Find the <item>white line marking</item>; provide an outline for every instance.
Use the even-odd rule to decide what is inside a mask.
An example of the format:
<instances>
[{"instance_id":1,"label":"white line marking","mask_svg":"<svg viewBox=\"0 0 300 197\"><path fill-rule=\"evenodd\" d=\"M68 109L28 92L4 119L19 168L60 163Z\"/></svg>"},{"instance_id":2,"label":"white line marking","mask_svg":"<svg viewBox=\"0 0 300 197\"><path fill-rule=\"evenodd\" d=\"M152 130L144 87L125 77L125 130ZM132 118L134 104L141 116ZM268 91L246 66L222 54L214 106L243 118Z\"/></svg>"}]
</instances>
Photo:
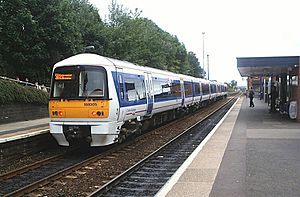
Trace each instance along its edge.
<instances>
[{"instance_id":1,"label":"white line marking","mask_svg":"<svg viewBox=\"0 0 300 197\"><path fill-rule=\"evenodd\" d=\"M192 162L208 141L214 134L226 118L236 104L240 99L239 97L237 100L229 110L219 122L207 136L193 152L187 159L180 167L175 173L167 182L158 192L155 196L156 197L162 197L167 195L168 193L172 188L178 181L181 176Z\"/></svg>"},{"instance_id":2,"label":"white line marking","mask_svg":"<svg viewBox=\"0 0 300 197\"><path fill-rule=\"evenodd\" d=\"M43 129L45 130L41 130L33 132L22 134L15 136L10 137L2 139L0 139L0 143L8 142L11 141L20 139L34 136L45 133L49 132L49 129Z\"/></svg>"}]
</instances>

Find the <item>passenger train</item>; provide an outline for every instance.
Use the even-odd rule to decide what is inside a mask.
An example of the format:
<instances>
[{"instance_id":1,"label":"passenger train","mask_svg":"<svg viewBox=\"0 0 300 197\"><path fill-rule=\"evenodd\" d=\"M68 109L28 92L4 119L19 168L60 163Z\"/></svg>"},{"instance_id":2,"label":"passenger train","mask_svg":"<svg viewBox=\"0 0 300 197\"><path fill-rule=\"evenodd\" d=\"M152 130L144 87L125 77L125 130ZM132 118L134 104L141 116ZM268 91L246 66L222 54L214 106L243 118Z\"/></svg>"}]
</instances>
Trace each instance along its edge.
<instances>
[{"instance_id":1,"label":"passenger train","mask_svg":"<svg viewBox=\"0 0 300 197\"><path fill-rule=\"evenodd\" d=\"M128 136L135 133L140 133L152 126L155 126L196 109L227 96L227 85L215 81L211 81L157 69L138 65L94 54L85 53L76 55L61 61L55 64L53 69L49 104L50 122L50 132L57 141L59 145L66 146L77 144L85 143L89 146L104 146L117 142L121 142Z\"/></svg>"}]
</instances>

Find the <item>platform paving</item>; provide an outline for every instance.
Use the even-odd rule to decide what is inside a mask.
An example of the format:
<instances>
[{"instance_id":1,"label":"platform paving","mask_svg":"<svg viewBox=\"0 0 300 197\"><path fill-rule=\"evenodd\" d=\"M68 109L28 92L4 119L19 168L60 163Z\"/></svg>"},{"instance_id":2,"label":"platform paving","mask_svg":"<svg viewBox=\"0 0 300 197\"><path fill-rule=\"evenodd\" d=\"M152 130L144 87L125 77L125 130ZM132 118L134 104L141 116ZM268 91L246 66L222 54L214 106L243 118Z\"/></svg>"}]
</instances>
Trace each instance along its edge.
<instances>
[{"instance_id":1,"label":"platform paving","mask_svg":"<svg viewBox=\"0 0 300 197\"><path fill-rule=\"evenodd\" d=\"M215 133L185 168L175 174L156 196L209 196L213 197L226 196L247 196L251 197L270 196L300 196L300 124L278 113L269 113L267 104L262 101L255 99L255 108L249 108L249 99L242 98L236 105Z\"/></svg>"},{"instance_id":2,"label":"platform paving","mask_svg":"<svg viewBox=\"0 0 300 197\"><path fill-rule=\"evenodd\" d=\"M3 143L8 141L15 140L32 136L47 132L49 132L49 126L50 118L43 118L41 119L32 120L26 121L16 122L4 124L0 124L0 143Z\"/></svg>"}]
</instances>

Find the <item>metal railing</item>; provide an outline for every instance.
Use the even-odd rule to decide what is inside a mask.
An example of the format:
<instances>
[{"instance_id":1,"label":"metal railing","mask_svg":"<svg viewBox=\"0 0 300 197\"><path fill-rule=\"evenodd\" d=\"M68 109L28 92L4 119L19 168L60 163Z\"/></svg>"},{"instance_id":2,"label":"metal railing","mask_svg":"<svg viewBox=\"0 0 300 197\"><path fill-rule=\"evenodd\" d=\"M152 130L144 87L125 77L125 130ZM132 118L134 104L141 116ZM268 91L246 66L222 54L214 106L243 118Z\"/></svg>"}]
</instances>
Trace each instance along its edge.
<instances>
[{"instance_id":1,"label":"metal railing","mask_svg":"<svg viewBox=\"0 0 300 197\"><path fill-rule=\"evenodd\" d=\"M18 79L13 79L8 77L2 76L0 76L0 79L11 81L21 84L21 85L33 87L37 89L42 90L46 92L50 92L50 87L44 86L46 85L41 85L36 82L37 83L32 83L26 80L27 81L22 81L17 78Z\"/></svg>"}]
</instances>

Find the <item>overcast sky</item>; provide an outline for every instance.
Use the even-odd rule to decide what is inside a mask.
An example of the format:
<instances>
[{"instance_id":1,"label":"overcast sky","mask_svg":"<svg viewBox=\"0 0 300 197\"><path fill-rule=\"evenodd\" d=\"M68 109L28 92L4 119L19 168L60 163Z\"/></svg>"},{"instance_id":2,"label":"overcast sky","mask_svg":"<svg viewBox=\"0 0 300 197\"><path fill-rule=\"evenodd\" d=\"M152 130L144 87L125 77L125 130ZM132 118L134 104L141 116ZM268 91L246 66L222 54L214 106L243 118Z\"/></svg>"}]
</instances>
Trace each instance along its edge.
<instances>
[{"instance_id":1,"label":"overcast sky","mask_svg":"<svg viewBox=\"0 0 300 197\"><path fill-rule=\"evenodd\" d=\"M204 32L205 69L207 72L207 62L206 57L209 53L210 78L229 83L232 79L238 81L238 85L245 85L246 81L241 78L237 68L236 57L273 56L285 56L300 55L300 10L299 1L295 0L190 0L117 0L118 3L132 10L136 8L142 11L142 16L150 19L156 23L159 27L173 35L176 35L180 41L184 43L188 51L193 51L197 56L202 66L203 50L203 39L202 32ZM99 9L101 17L104 19L108 12L108 7L111 3L111 0L88 0Z\"/></svg>"}]
</instances>

